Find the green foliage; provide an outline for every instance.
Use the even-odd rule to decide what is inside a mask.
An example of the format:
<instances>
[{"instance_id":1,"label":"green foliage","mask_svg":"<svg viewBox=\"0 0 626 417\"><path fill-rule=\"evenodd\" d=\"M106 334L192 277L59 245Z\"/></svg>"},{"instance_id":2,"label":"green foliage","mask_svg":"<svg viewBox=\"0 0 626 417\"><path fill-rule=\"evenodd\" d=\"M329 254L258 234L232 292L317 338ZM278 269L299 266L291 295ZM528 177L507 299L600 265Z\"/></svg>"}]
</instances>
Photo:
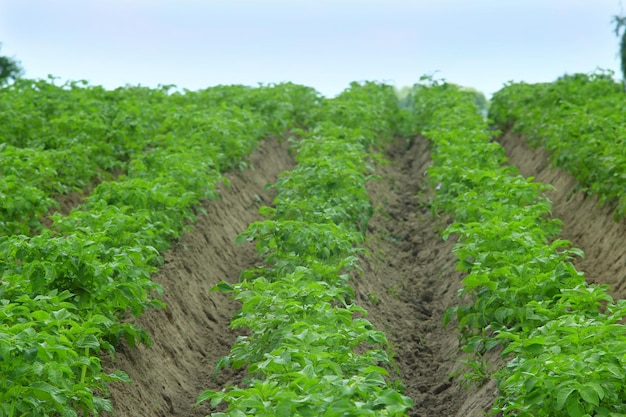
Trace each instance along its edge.
<instances>
[{"instance_id":1,"label":"green foliage","mask_svg":"<svg viewBox=\"0 0 626 417\"><path fill-rule=\"evenodd\" d=\"M412 400L388 385L389 372L383 367L390 364L387 339L364 318L366 311L353 304L354 293L348 285L348 272L354 268L372 210L364 184L371 179L370 149L392 135L399 119L396 101L388 87L369 83L362 85L356 84L337 98L329 101L318 117L322 120L309 130L300 132L301 139L295 143L298 164L292 171L283 173L273 187L278 191L273 207L260 210L269 218L251 224L237 241L255 241L257 250L267 265L245 271L237 284L220 283L216 289L230 294L243 305L231 323L231 327L247 329L246 336L239 337L230 354L219 362L218 370L226 365L236 369L247 367L250 382L244 387L229 387L220 392L207 390L198 397L198 404L209 400L213 408L222 402L228 402L228 411L213 416L402 416L412 405Z\"/></svg>"},{"instance_id":2,"label":"green foliage","mask_svg":"<svg viewBox=\"0 0 626 417\"><path fill-rule=\"evenodd\" d=\"M0 234L32 234L40 231L42 217L56 207L54 196L71 192L84 193L97 184L122 174L139 175L146 169L158 170L157 164L178 167L176 174L181 187L191 186L195 191L207 181L199 172L192 173L187 170L223 170L237 167L243 157L254 148L257 138L282 134L295 127L305 127L314 119L321 104L317 93L312 89L291 84L281 84L260 88L237 86L217 87L196 92L172 93L169 87L157 89L130 87L109 91L80 82L69 82L59 87L52 77L48 80L18 80L0 93L0 135L3 139L0 149ZM208 155L201 165L189 159L200 153ZM187 184L195 179L198 184Z\"/></svg>"},{"instance_id":3,"label":"green foliage","mask_svg":"<svg viewBox=\"0 0 626 417\"><path fill-rule=\"evenodd\" d=\"M494 134L478 114L471 99L452 85L434 83L423 87L415 97L415 116L423 127L422 133L432 141L433 166L427 171L439 190L432 206L454 214L455 220L444 233L444 239L453 234L460 237L454 249L459 260L458 269L466 273L460 293L462 303L445 314L444 325L455 319L460 329L464 351L477 353L477 359L469 364L480 373L469 378L483 380L481 354L499 345L503 345L502 356L509 361L507 366L495 373L501 394L492 412L508 416L625 416L626 391L623 384L626 346L626 328L623 323L626 307L623 301L615 302L607 293L607 286L588 285L571 263L572 258L582 256L582 251L570 247L570 242L559 239L560 221L550 219L551 204L542 194L548 187L519 176L515 168L499 165L506 160L501 148L490 140ZM520 107L505 108L503 98L494 101L493 111L504 124ZM527 102L552 99L547 90L545 95L527 90ZM500 94L508 94L527 89L523 84L503 89ZM603 78L600 85L610 91L614 86ZM581 78L582 84L595 82Z\"/></svg>"},{"instance_id":4,"label":"green foliage","mask_svg":"<svg viewBox=\"0 0 626 417\"><path fill-rule=\"evenodd\" d=\"M0 134L7 138L0 151L0 190L2 194L0 255L0 416L97 415L112 408L105 398L107 382L128 380L122 373L104 374L97 356L103 349L112 353L122 337L132 346L141 343L150 344L149 335L142 329L121 320L132 314L137 316L149 308L162 307L160 286L149 279L163 261L161 255L195 218L201 201L216 198L215 186L224 170L241 167L242 160L264 137L309 124L316 111L317 96L312 90L288 84L259 88L218 87L196 93L169 93L169 86L158 89L131 87L109 91L75 82L57 88L52 82L19 80L0 94L1 117L14 118L0 125ZM54 203L53 194L88 185L95 179L99 184L87 198L67 216L53 215L51 228L44 229L36 222ZM109 182L115 169L120 176Z\"/></svg>"},{"instance_id":5,"label":"green foliage","mask_svg":"<svg viewBox=\"0 0 626 417\"><path fill-rule=\"evenodd\" d=\"M498 405L503 412L523 416L617 416L626 414L626 388L623 383L626 363L626 327L619 323L625 314L623 300L618 309L607 316L602 314L597 318L591 318L583 311L565 312L556 319L548 322L523 336L504 333L500 336L512 339L504 353L514 354L517 358L510 362L508 368L502 372L504 391Z\"/></svg>"},{"instance_id":6,"label":"green foliage","mask_svg":"<svg viewBox=\"0 0 626 417\"><path fill-rule=\"evenodd\" d=\"M398 108L399 103L393 87L387 85L370 82L359 83L353 82L351 86L334 99L326 101L326 106L324 110L324 121L331 122L339 126L358 130L358 135L366 139L365 145L369 146L375 144L377 145L392 138L394 134L403 133L404 115Z\"/></svg>"},{"instance_id":7,"label":"green foliage","mask_svg":"<svg viewBox=\"0 0 626 417\"><path fill-rule=\"evenodd\" d=\"M489 108L490 103L483 93L473 88L469 87L462 87L462 91L464 91L473 96L475 106L482 112L487 113Z\"/></svg>"},{"instance_id":8,"label":"green foliage","mask_svg":"<svg viewBox=\"0 0 626 417\"><path fill-rule=\"evenodd\" d=\"M520 83L508 85L494 95L490 116L499 127L523 134L532 146L543 146L548 150L552 164L568 171L578 180L580 189L598 197L600 204L609 204L615 208L614 216L617 221L626 215L626 155L621 151L626 145L626 125L622 116L626 110L626 97L620 84L614 81L610 72L598 72L590 75L576 74L562 77L553 83L531 84Z\"/></svg>"},{"instance_id":9,"label":"green foliage","mask_svg":"<svg viewBox=\"0 0 626 417\"><path fill-rule=\"evenodd\" d=\"M72 296L67 292L53 291L47 294L33 297L22 295L11 301L4 298L5 292L0 289L0 317L2 324L0 331L0 414L8 416L78 415L76 411L81 410L85 416L90 413L97 415L103 411L111 411L110 401L100 398L102 394L107 392L106 383L114 381L128 381L128 377L123 373L104 374L97 354L102 348L113 352L113 346L99 338L105 328L113 326L113 322L105 317L97 314L87 317L81 317L76 306L67 300Z\"/></svg>"},{"instance_id":10,"label":"green foliage","mask_svg":"<svg viewBox=\"0 0 626 417\"><path fill-rule=\"evenodd\" d=\"M445 88L453 88L468 95L473 101L479 112L483 117L487 116L490 106L490 102L483 93L471 87L466 87L450 83L437 79L432 76L423 76L419 79L422 81L410 87L406 86L399 90L395 90L400 101L400 105L404 108L411 110L416 103L416 97L423 92L423 90L429 83L433 85L443 85L448 86ZM413 118L416 114L413 112L409 112L409 118ZM418 132L421 127L417 127Z\"/></svg>"}]
</instances>

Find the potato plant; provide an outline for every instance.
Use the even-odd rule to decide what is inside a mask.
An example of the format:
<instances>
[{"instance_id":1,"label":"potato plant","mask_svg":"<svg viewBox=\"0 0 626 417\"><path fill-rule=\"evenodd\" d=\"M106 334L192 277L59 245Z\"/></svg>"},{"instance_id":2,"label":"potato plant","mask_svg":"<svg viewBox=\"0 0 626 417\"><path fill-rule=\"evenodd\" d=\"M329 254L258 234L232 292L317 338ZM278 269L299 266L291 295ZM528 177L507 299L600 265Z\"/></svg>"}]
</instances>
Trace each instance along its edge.
<instances>
[{"instance_id":1,"label":"potato plant","mask_svg":"<svg viewBox=\"0 0 626 417\"><path fill-rule=\"evenodd\" d=\"M372 211L364 185L372 177L368 161L371 157L370 148L392 135L396 127L389 123L397 110L397 102L390 87L375 84L355 85L338 97L327 102L319 123L309 130L301 132L301 139L295 143L298 164L292 171L283 173L274 187L278 193L272 208L261 209L268 219L251 224L238 240L255 242L258 251L265 261L265 266L243 271L240 282L233 285L222 282L215 289L230 293L243 306L233 319L232 327L246 327L249 335L239 337L231 352L218 363L218 370L227 365L235 369L246 367L250 376L244 386L227 387L222 391L207 390L198 397L198 404L208 400L214 406L226 401L227 411L212 416L403 416L412 405L412 400L401 393L401 384L390 382L388 342L384 334L374 329L362 308L355 305L353 291L349 286L349 271L358 267L357 258Z\"/></svg>"},{"instance_id":2,"label":"potato plant","mask_svg":"<svg viewBox=\"0 0 626 417\"><path fill-rule=\"evenodd\" d=\"M617 221L626 215L626 156L623 152L626 127L623 117L626 105L622 84L614 80L611 73L598 72L591 74L576 74L564 76L552 83L527 84L517 83L506 86L494 95L490 115L498 126L510 129L523 135L532 146L541 146L548 150L553 166L561 167L572 174L579 182L578 188L597 197L600 204L608 204L615 209L614 216Z\"/></svg>"},{"instance_id":3,"label":"potato plant","mask_svg":"<svg viewBox=\"0 0 626 417\"><path fill-rule=\"evenodd\" d=\"M124 162L124 172L117 180L101 182L82 204L66 216L55 214L51 228L30 235L13 233L30 229L32 220L12 217L11 222L23 223L0 238L0 409L0 415L21 417L97 415L112 408L105 395L107 383L129 379L122 373L104 374L97 354L106 351L113 353L120 339L125 338L131 346L150 342L149 334L124 320L131 315L137 316L149 308L165 306L158 299L161 288L149 279L162 261L161 252L169 248L195 218L200 201L216 198L215 185L224 170L243 167L241 161L264 137L281 134L283 129L306 126L315 115L318 97L309 89L288 84L258 88L219 87L199 92L173 93L166 87L155 90L131 87L108 92L98 88L83 89L72 85L64 89L37 82L38 89L28 90L28 97L35 100L41 92L43 105L32 110L29 118L29 101L18 102L24 111L20 124L3 127L33 149L63 147L69 139L46 124L46 117L72 118L63 111L94 111L106 121L95 121L108 127L124 125L99 139L109 144L115 157ZM68 135L80 135L81 129L76 120L67 123ZM248 106L230 106L231 101L249 102ZM30 166L31 178L35 183L37 168ZM83 146L92 146L86 131ZM304 103L310 103L310 112L304 112ZM30 144L39 134L41 142ZM11 194L8 204L16 204ZM4 100L11 92L3 91ZM48 89L53 98L46 97Z\"/></svg>"},{"instance_id":4,"label":"potato plant","mask_svg":"<svg viewBox=\"0 0 626 417\"><path fill-rule=\"evenodd\" d=\"M450 212L455 220L444 233L444 239L453 234L460 238L454 248L459 260L458 269L466 272L461 293L463 303L447 312L446 323L456 317L464 350L480 355L498 345L503 345L502 355L508 362L506 367L495 373L501 395L492 411L507 416L570 416L626 416L626 392L623 381L626 364L626 333L623 321L626 311L626 301L615 302L607 293L606 286L586 284L583 273L576 270L571 262L572 258L582 256L582 252L559 238L560 221L550 218L551 203L543 194L546 186L520 176L515 168L500 165L506 160L499 145L490 140L497 132L490 131L472 102L452 85L433 82L419 88L415 98L415 118L421 122L422 133L432 141L433 166L428 170L433 185L439 185L432 207Z\"/></svg>"},{"instance_id":5,"label":"potato plant","mask_svg":"<svg viewBox=\"0 0 626 417\"><path fill-rule=\"evenodd\" d=\"M212 162L216 168L227 169L240 162L242 157L250 152L251 143L241 139L247 135L259 136L280 135L293 127L304 127L313 119L321 101L314 89L292 84L280 84L257 89L241 86L222 86L195 92L174 93L172 85L156 89L130 87L108 90L82 82L70 82L58 86L54 80L33 80L21 79L0 91L0 228L0 235L21 234L36 234L42 230L41 218L58 207L54 197L71 192L85 192L98 183L112 179L115 175L128 174L130 169L140 164L137 159L157 161L171 164L183 161L161 159L160 150L175 143L180 147L189 146L188 140L205 145L212 143L216 152ZM146 158L145 151L158 148Z\"/></svg>"}]
</instances>

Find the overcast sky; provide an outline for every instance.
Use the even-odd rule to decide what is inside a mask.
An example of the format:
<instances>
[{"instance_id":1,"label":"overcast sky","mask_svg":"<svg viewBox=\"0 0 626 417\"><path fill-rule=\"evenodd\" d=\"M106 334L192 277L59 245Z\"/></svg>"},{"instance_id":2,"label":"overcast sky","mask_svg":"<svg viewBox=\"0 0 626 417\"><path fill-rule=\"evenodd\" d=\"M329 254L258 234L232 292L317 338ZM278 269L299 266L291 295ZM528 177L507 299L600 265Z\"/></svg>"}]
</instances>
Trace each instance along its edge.
<instances>
[{"instance_id":1,"label":"overcast sky","mask_svg":"<svg viewBox=\"0 0 626 417\"><path fill-rule=\"evenodd\" d=\"M232 0L0 0L0 53L20 59L28 78L43 78L50 74L69 80L87 80L91 83L113 88L127 84L153 86L160 84L174 84L182 88L197 89L219 84L249 84L289 81L310 86L329 96L339 93L352 81L372 80L388 82L397 86L413 85L422 74L435 74L451 82L474 87L490 95L509 80L533 82L551 81L565 73L590 72L598 68L614 70L619 76L618 41L613 32L612 17L623 10L620 0Z\"/></svg>"}]
</instances>

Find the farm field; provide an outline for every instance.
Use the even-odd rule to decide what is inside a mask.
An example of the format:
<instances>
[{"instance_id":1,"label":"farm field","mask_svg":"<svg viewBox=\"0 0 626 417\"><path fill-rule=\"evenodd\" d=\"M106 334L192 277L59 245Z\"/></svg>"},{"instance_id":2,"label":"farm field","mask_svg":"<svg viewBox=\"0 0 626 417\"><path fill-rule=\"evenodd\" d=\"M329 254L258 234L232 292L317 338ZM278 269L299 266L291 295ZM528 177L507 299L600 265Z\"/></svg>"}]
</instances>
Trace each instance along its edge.
<instances>
[{"instance_id":1,"label":"farm field","mask_svg":"<svg viewBox=\"0 0 626 417\"><path fill-rule=\"evenodd\" d=\"M342 415L482 416L496 405L503 415L626 416L619 403L626 393L619 386L620 355L602 355L592 349L626 349L626 335L621 321L626 305L608 298L602 284L616 301L624 298L626 287L626 257L620 249L626 236L623 218L616 223L614 205L598 206L597 198L585 196L570 173L551 168L546 150L528 147L520 134L508 132L491 141L493 135L466 93L444 84L417 87L412 108L400 110L391 89L374 83L354 84L335 100L320 100L304 87L288 86L248 91L234 89L210 95L222 117L239 116L237 125L214 127L223 134L234 132L241 138L212 155L219 144L205 147L193 123L222 123L202 118L202 96L189 105L194 116L184 120L182 131L151 143L149 130L135 149L117 148L118 158L93 169L95 181L61 184L76 193L65 202L44 179L33 185L47 200L24 219L14 210L5 210L7 221L0 247L6 262L1 268L0 356L36 363L26 371L5 362L6 374L0 385L5 403L0 415L77 415L74 410L112 416ZM124 240L123 250L141 252L152 238L160 256L146 249L138 302L106 309L93 305L113 299L110 280L95 275L94 286L83 294L80 271L68 285L54 266L27 252L46 237L62 246L64 240L112 223L83 223L87 213L107 207L94 197L101 190L112 192L107 205L137 203L110 190L111 184L150 179L150 164L160 170L153 178L184 182L186 173L209 172L206 178L186 181L198 195L190 196L171 185L169 198L149 197L166 205L182 198L196 209L168 207L163 211L177 223L162 236L141 235L141 241ZM575 355L593 355L601 373L531 381L523 374L537 356L557 354L563 361L586 362ZM62 363L66 356L44 353L47 341L24 338L45 331L59 332L58 343L82 348L60 372L47 366L45 358ZM557 323L555 334L580 325L592 329L571 347L543 333ZM229 157L216 172L210 161L192 169L193 155L185 153L185 134L191 135L205 159ZM79 402L59 380L78 378L84 396ZM73 324L48 325L46 319L69 310ZM173 150L172 164L151 159L154 149ZM55 204L50 198L62 200L62 214L40 220ZM114 238L102 235L100 242L109 252L116 249ZM31 392L15 390L16 384L36 381ZM97 261L111 268L96 250L84 262ZM95 399L108 384L110 403ZM86 206L76 194L78 184L88 194ZM183 113L168 116L173 132ZM47 304L38 307L36 294L47 292ZM189 171L163 174L182 163ZM237 93L239 103L229 108L229 94ZM158 116L148 124L159 136ZM132 218L132 208L120 210L121 218ZM52 407L44 414L35 411L44 404ZM556 186L552 190L524 177ZM564 221L562 231L549 215ZM27 401L16 400L26 392L33 396ZM86 325L85 334L68 331ZM537 387L550 393L537 399ZM129 237L142 228L134 224ZM63 303L54 299L65 291Z\"/></svg>"},{"instance_id":2,"label":"farm field","mask_svg":"<svg viewBox=\"0 0 626 417\"><path fill-rule=\"evenodd\" d=\"M506 150L510 162L520 168L520 172L525 176L534 176L540 182L553 185L556 189L546 192L553 203L553 215L564 222L562 237L573 242L585 252L586 256L575 261L577 268L586 272L587 281L599 284L607 284L612 288L608 291L612 296L619 299L626 298L626 255L620 245L626 235L626 225L623 221L615 222L613 218L613 210L610 206L600 207L597 197L588 196L577 190L578 183L572 175L560 168L551 168L549 161L549 156L545 149L538 147L531 148L522 137L514 134L506 134L499 140Z\"/></svg>"},{"instance_id":3,"label":"farm field","mask_svg":"<svg viewBox=\"0 0 626 417\"><path fill-rule=\"evenodd\" d=\"M244 375L224 371L213 380L214 363L228 351L238 333L227 328L237 305L225 296L209 296L208 289L223 277L235 283L241 269L259 262L251 245L234 245L234 237L250 222L258 219L255 195L260 195L265 203L272 199L262 192L263 184L272 181L280 167L288 168L293 164L286 148L267 143L253 154L251 164L255 169L229 175L233 192L224 192L221 199L207 205L209 218L200 220L194 231L185 237L179 246L171 251L164 272L155 278L164 285L164 300L174 316L168 319L164 310L146 313L138 322L155 334L152 348L125 349L117 353L116 366L126 370L135 383L130 386L119 384L112 387L112 401L120 415L177 415L204 416L211 410L206 405L194 412L193 395L201 388L219 388L240 380ZM380 208L370 221L367 248L373 255L362 262L363 275L354 281L357 302L366 308L371 321L388 335L395 350L403 381L407 386L406 394L416 399L416 409L409 415L462 415L467 408L477 413L490 406L495 392L491 386L490 395L476 394L457 383L450 383L447 376L459 366L454 361L459 358L457 336L441 327L442 311L455 302L461 276L455 271L451 242L444 242L438 237L442 222L434 223L430 212L416 196L429 190L423 172L429 164L427 141L421 140L406 153L404 140L396 143L388 150L393 163L381 169L382 180L371 182L368 187L374 206ZM166 284L167 276L178 276L174 283ZM179 301L166 297L174 291ZM157 386L152 381L172 381ZM204 366L199 377L198 361ZM185 294L179 287L184 282Z\"/></svg>"}]
</instances>

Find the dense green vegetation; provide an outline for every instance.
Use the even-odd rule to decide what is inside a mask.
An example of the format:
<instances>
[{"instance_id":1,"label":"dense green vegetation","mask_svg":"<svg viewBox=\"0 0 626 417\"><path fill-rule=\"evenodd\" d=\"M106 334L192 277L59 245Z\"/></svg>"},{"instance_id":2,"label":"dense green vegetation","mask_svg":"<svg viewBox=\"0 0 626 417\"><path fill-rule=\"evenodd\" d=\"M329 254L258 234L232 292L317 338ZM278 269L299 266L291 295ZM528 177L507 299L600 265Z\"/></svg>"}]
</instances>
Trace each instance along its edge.
<instances>
[{"instance_id":1,"label":"dense green vegetation","mask_svg":"<svg viewBox=\"0 0 626 417\"><path fill-rule=\"evenodd\" d=\"M17 123L1 123L6 142L2 162L3 173L15 168L15 158L4 158L4 154L19 154L25 168L18 179L26 184L18 195L11 184L2 201L10 204L22 196L35 202L39 197L40 184L49 184L39 177L38 163L56 164L54 151L65 152L65 147L78 146L71 151L88 153L89 158L71 158L77 172L90 173L110 170L119 160L124 172L114 181L102 181L84 201L67 216L55 215L51 226L31 235L13 233L29 230L35 217L5 219L5 233L0 242L0 416L73 416L110 410L110 403L103 398L107 382L127 379L123 373L103 374L98 353L104 350L112 352L122 336L132 345L150 342L146 332L120 319L163 305L156 297L161 288L149 279L162 261L160 253L194 220L199 202L217 197L213 188L224 170L243 166L241 161L263 137L306 125L314 116L320 100L312 89L288 84L253 89L239 86L214 88L198 92L172 93L165 89L126 88L111 92L75 84L60 88L43 81L21 81L0 92L0 106L16 117ZM18 176L2 175L5 184ZM101 156L98 168L91 162ZM74 186L73 179L63 185Z\"/></svg>"},{"instance_id":2,"label":"dense green vegetation","mask_svg":"<svg viewBox=\"0 0 626 417\"><path fill-rule=\"evenodd\" d=\"M353 292L349 285L349 272L355 268L372 211L364 185L371 177L371 151L391 137L397 131L399 118L397 101L390 87L369 83L364 85L354 84L337 98L326 102L317 124L311 130L299 132L302 138L295 143L298 164L293 171L284 173L274 187L279 191L272 208L262 208L267 220L251 224L239 239L253 241L267 264L244 272L241 281L233 286L222 282L217 288L234 294L234 298L242 303L242 310L233 318L232 327L247 327L250 335L240 337L228 356L222 359L220 366L247 367L249 382L243 387L230 387L221 392L207 391L200 396L199 403L210 399L213 407L224 401L228 402L228 412L212 414L216 416L401 416L412 406L412 400L398 392L399 385L388 382L390 361L386 337L365 319L365 310L355 305Z\"/></svg>"},{"instance_id":3,"label":"dense green vegetation","mask_svg":"<svg viewBox=\"0 0 626 417\"><path fill-rule=\"evenodd\" d=\"M612 300L604 286L588 285L570 261L583 253L558 237L562 223L550 217L551 203L543 193L550 187L522 177L510 166L481 113L488 106L475 91L433 81L414 86L401 101L391 87L374 83L355 83L335 99L323 99L312 89L287 83L256 88L233 86L178 92L168 85L157 89L127 87L110 91L78 82L56 85L54 80L17 80L0 89L0 413L9 417L97 415L112 408L106 397L108 383L129 381L124 372L104 373L98 356L105 351L113 354L122 337L132 346L151 342L148 334L125 319L165 305L159 300L161 288L149 278L163 262L162 255L202 212L201 203L216 198L215 185L225 170L246 168L245 158L263 138L274 135L291 141L299 163L273 185L278 194L272 206L260 209L267 219L253 223L237 240L253 242L266 264L244 271L238 284L221 283L216 287L243 304L231 326L247 329L217 367L247 368L246 384L201 393L197 401L227 408L214 416L402 416L413 406L394 374L388 339L366 319L366 311L355 304L349 278L358 275L358 261L372 211L365 185L373 176L378 150L396 136L419 132L431 140L433 165L427 172L438 192L432 203L434 212L447 211L454 219L443 237L457 236L458 268L466 273L459 306L448 311L444 322L458 324L464 350L478 355L471 366L481 373L481 356L498 346L508 365L495 373L501 395L493 410L508 416L626 416L626 326L626 302ZM547 147L555 164L573 172L587 191L616 206L616 218L626 214L626 165L621 114L625 108L622 88L605 73L567 76L548 84L510 84L495 95L489 114L500 127L522 133L533 144ZM82 192L84 201L67 215L53 213L60 194Z\"/></svg>"},{"instance_id":4,"label":"dense green vegetation","mask_svg":"<svg viewBox=\"0 0 626 417\"><path fill-rule=\"evenodd\" d=\"M557 416L626 416L626 387L623 383L626 364L626 327L621 323L626 313L626 301L614 302L606 292L606 286L589 285L571 263L571 259L582 254L579 250L570 248L570 243L559 239L560 221L550 218L551 202L541 193L548 187L518 175L514 167L501 164L505 161L503 149L490 139L497 133L490 130L470 99L452 85L435 83L431 87L422 86L415 96L414 111L422 133L432 141L433 166L427 171L439 191L433 203L435 208L451 213L455 219L443 236L458 235L455 251L459 259L458 269L466 272L461 293L464 302L448 312L446 322L456 317L465 350L478 354L476 369L480 369L480 354L502 344L502 355L509 363L495 374L501 394L493 410L507 416ZM501 101L495 111L502 111Z\"/></svg>"},{"instance_id":5,"label":"dense green vegetation","mask_svg":"<svg viewBox=\"0 0 626 417\"><path fill-rule=\"evenodd\" d=\"M56 205L55 196L73 191L81 192L101 182L132 170L132 176L139 177L140 164L159 158L165 148L193 146L213 147L216 156L204 163L211 169L228 169L254 144L245 144L242 136L262 137L284 131L293 123L299 127L315 109L316 93L312 90L289 84L276 88L252 89L241 86L220 87L197 92L175 93L168 86L158 89L135 87L121 88L111 91L77 82L56 86L53 80L19 80L0 91L0 135L3 139L0 150L0 234L32 234L42 230L41 218ZM188 157L193 155L193 149L188 149ZM210 143L202 139L211 136ZM168 163L183 163L171 159ZM146 150L155 149L144 156ZM180 172L181 178L188 175Z\"/></svg>"},{"instance_id":6,"label":"dense green vegetation","mask_svg":"<svg viewBox=\"0 0 626 417\"><path fill-rule=\"evenodd\" d=\"M601 204L609 204L613 207L616 220L626 216L626 152L626 122L623 115L626 111L626 96L620 83L614 81L610 73L598 72L590 75L578 74L563 77L552 83L529 84L523 83L510 84L493 96L490 116L501 129L510 129L525 136L531 145L544 147L550 152L552 164L567 170L579 181L581 189L598 197Z\"/></svg>"}]
</instances>

